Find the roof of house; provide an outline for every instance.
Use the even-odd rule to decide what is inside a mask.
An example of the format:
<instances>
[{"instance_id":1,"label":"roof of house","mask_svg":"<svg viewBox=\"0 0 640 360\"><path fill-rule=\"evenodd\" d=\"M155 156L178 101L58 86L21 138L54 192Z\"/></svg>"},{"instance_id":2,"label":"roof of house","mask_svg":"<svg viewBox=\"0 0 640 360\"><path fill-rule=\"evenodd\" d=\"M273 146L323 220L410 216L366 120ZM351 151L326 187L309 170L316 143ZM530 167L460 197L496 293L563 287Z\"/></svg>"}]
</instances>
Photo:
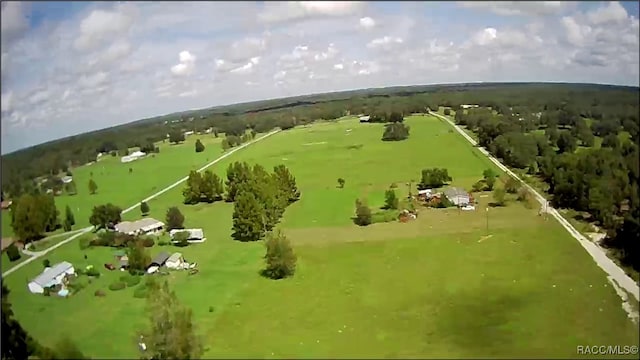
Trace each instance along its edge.
<instances>
[{"instance_id":1,"label":"roof of house","mask_svg":"<svg viewBox=\"0 0 640 360\"><path fill-rule=\"evenodd\" d=\"M188 240L189 239L200 239L204 238L204 234L202 229L174 229L170 231L170 236L173 237L178 233L183 232L188 232L189 234Z\"/></svg>"},{"instance_id":2,"label":"roof of house","mask_svg":"<svg viewBox=\"0 0 640 360\"><path fill-rule=\"evenodd\" d=\"M134 232L140 230L148 231L165 225L162 222L152 218L144 218L133 222L125 221L119 223L115 225L115 229L120 232L127 233Z\"/></svg>"},{"instance_id":3,"label":"roof of house","mask_svg":"<svg viewBox=\"0 0 640 360\"><path fill-rule=\"evenodd\" d=\"M362 116L358 119L363 120L365 121L370 119L370 116L366 115L368 116Z\"/></svg>"},{"instance_id":4,"label":"roof of house","mask_svg":"<svg viewBox=\"0 0 640 360\"><path fill-rule=\"evenodd\" d=\"M127 267L129 266L129 262L128 259L120 259L119 262L119 266L122 267Z\"/></svg>"},{"instance_id":5,"label":"roof of house","mask_svg":"<svg viewBox=\"0 0 640 360\"><path fill-rule=\"evenodd\" d=\"M74 179L73 178L72 176L65 176L60 179L64 182L70 182Z\"/></svg>"},{"instance_id":6,"label":"roof of house","mask_svg":"<svg viewBox=\"0 0 640 360\"><path fill-rule=\"evenodd\" d=\"M9 208L12 204L12 200L5 200L0 203L0 206L4 209Z\"/></svg>"},{"instance_id":7,"label":"roof of house","mask_svg":"<svg viewBox=\"0 0 640 360\"><path fill-rule=\"evenodd\" d=\"M31 281L43 287L45 286L58 276L62 274L74 266L68 262L65 261L58 263L46 270L41 274Z\"/></svg>"},{"instance_id":8,"label":"roof of house","mask_svg":"<svg viewBox=\"0 0 640 360\"><path fill-rule=\"evenodd\" d=\"M150 264L151 265L161 266L162 265L166 262L169 257L169 255L168 253L163 251L163 252L160 253L154 258Z\"/></svg>"},{"instance_id":9,"label":"roof of house","mask_svg":"<svg viewBox=\"0 0 640 360\"><path fill-rule=\"evenodd\" d=\"M132 153L128 156L134 156L138 157L139 156L143 156L147 154L141 151L136 151Z\"/></svg>"},{"instance_id":10,"label":"roof of house","mask_svg":"<svg viewBox=\"0 0 640 360\"><path fill-rule=\"evenodd\" d=\"M425 189L421 190L418 190L418 194L420 195L425 194L431 194L432 190L430 189Z\"/></svg>"},{"instance_id":11,"label":"roof of house","mask_svg":"<svg viewBox=\"0 0 640 360\"><path fill-rule=\"evenodd\" d=\"M455 197L458 196L469 196L468 192L463 189L454 187L447 189L444 192L445 195L449 198Z\"/></svg>"},{"instance_id":12,"label":"roof of house","mask_svg":"<svg viewBox=\"0 0 640 360\"><path fill-rule=\"evenodd\" d=\"M182 254L178 252L177 252L173 254L167 259L167 262L175 262L180 260L181 258L182 260Z\"/></svg>"}]
</instances>

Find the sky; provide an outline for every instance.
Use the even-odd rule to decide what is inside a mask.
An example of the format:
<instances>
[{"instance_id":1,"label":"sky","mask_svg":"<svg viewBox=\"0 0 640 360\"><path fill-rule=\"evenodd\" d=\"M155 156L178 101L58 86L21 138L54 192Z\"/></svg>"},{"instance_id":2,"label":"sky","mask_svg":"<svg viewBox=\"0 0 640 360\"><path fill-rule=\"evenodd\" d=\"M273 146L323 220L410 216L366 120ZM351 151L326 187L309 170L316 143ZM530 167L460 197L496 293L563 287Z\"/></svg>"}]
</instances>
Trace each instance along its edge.
<instances>
[{"instance_id":1,"label":"sky","mask_svg":"<svg viewBox=\"0 0 640 360\"><path fill-rule=\"evenodd\" d=\"M639 86L639 39L638 2L564 2L560 1L442 2L134 2L28 2L1 1L1 152L5 153L58 138L174 112L240 102L333 91L386 86L492 81L581 82Z\"/></svg>"}]
</instances>

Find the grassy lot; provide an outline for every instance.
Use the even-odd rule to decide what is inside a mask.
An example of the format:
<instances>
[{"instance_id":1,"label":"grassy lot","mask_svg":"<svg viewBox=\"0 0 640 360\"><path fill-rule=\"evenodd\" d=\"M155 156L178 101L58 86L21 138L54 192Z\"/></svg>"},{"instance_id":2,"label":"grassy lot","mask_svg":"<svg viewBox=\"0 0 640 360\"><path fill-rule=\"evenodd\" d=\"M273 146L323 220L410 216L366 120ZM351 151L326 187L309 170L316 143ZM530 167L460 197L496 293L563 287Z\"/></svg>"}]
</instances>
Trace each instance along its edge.
<instances>
[{"instance_id":1,"label":"grassy lot","mask_svg":"<svg viewBox=\"0 0 640 360\"><path fill-rule=\"evenodd\" d=\"M177 205L186 217L186 227L203 227L207 242L183 248L153 246L152 256L161 251L179 251L201 269L197 276L175 271L166 277L184 303L193 309L197 326L206 343L205 357L235 358L394 357L575 357L576 344L638 344L638 329L625 316L618 298L601 271L575 241L553 220L546 221L513 201L505 208L491 208L488 213L490 234L487 238L487 213L483 210L490 197L478 196L478 211L422 209L416 222L386 223L360 228L350 224L355 196L367 196L372 207L382 206L383 192L391 182L399 182L398 192L405 191L407 180L418 180L421 168L447 166L456 186L471 186L491 164L444 123L432 117L408 118L412 136L406 142L382 143L382 125L346 120L335 124L323 123L284 132L237 153L211 167L222 176L230 162L240 159L269 166L284 162L296 177L303 197L286 211L282 224L299 257L297 274L289 280L271 281L258 276L264 251L262 243L238 243L230 239L232 203L182 205L181 186L149 202L152 216L163 220L167 206ZM40 258L5 279L10 289L14 311L24 327L43 343L51 344L64 334L71 336L82 350L92 357L136 357L135 333L145 323L144 300L134 298L132 288L114 292L106 288L123 273L106 271L102 264L113 261L112 249L98 248L80 251L76 240L46 255L51 262L66 260L78 267L94 264L104 275L69 299L28 294L27 281L42 270ZM338 176L346 179L346 189L336 189ZM97 289L107 290L104 299L93 295ZM135 210L125 218L139 218Z\"/></svg>"}]
</instances>

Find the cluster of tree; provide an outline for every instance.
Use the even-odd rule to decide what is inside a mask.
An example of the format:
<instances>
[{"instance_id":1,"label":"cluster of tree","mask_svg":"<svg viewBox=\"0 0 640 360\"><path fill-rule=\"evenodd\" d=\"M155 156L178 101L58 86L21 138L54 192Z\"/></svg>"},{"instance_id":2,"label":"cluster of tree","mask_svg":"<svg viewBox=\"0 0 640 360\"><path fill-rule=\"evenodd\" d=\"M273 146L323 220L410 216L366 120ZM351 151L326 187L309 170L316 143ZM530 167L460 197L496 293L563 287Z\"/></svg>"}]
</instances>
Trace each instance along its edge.
<instances>
[{"instance_id":1,"label":"cluster of tree","mask_svg":"<svg viewBox=\"0 0 640 360\"><path fill-rule=\"evenodd\" d=\"M147 143L141 146L140 147L140 151L146 153L146 154L155 153L159 153L161 149L152 142L147 142Z\"/></svg>"},{"instance_id":2,"label":"cluster of tree","mask_svg":"<svg viewBox=\"0 0 640 360\"><path fill-rule=\"evenodd\" d=\"M369 116L369 123L400 123L404 121L404 116L401 111L392 111L388 112L382 111L376 111Z\"/></svg>"},{"instance_id":3,"label":"cluster of tree","mask_svg":"<svg viewBox=\"0 0 640 360\"><path fill-rule=\"evenodd\" d=\"M92 213L89 220L90 224L94 226L96 230L107 228L112 229L117 223L121 222L121 217L122 209L119 207L111 203L107 203L107 204L95 206L92 210Z\"/></svg>"},{"instance_id":4,"label":"cluster of tree","mask_svg":"<svg viewBox=\"0 0 640 360\"><path fill-rule=\"evenodd\" d=\"M210 170L207 170L202 174L196 171L191 171L186 182L187 184L184 190L183 190L184 204L196 204L203 201L209 203L223 199L224 191L222 179L216 174L211 172Z\"/></svg>"},{"instance_id":5,"label":"cluster of tree","mask_svg":"<svg viewBox=\"0 0 640 360\"><path fill-rule=\"evenodd\" d=\"M385 203L384 208L387 209L398 209L399 205L399 199L396 194L395 190L393 188L389 188L389 189L385 191Z\"/></svg>"},{"instance_id":6,"label":"cluster of tree","mask_svg":"<svg viewBox=\"0 0 640 360\"><path fill-rule=\"evenodd\" d=\"M249 141L253 139L257 134L253 129L252 131L238 135L233 135L227 134L222 142L222 147L224 151L230 148L235 147Z\"/></svg>"},{"instance_id":7,"label":"cluster of tree","mask_svg":"<svg viewBox=\"0 0 640 360\"><path fill-rule=\"evenodd\" d=\"M60 227L59 212L56 207L53 195L35 195L25 194L12 202L11 209L11 225L17 238L26 243L41 238L44 233L53 231Z\"/></svg>"},{"instance_id":8,"label":"cluster of tree","mask_svg":"<svg viewBox=\"0 0 640 360\"><path fill-rule=\"evenodd\" d=\"M382 140L385 141L399 141L407 139L409 137L409 133L410 127L402 122L391 122L386 125L383 133Z\"/></svg>"},{"instance_id":9,"label":"cluster of tree","mask_svg":"<svg viewBox=\"0 0 640 360\"><path fill-rule=\"evenodd\" d=\"M2 337L1 358L4 360L33 359L31 358L44 359L89 359L77 348L75 344L66 337L61 339L54 348L49 348L42 345L30 335L27 332L15 318L9 298L10 292L2 280L1 289L2 287L2 314L1 318L2 324Z\"/></svg>"},{"instance_id":10,"label":"cluster of tree","mask_svg":"<svg viewBox=\"0 0 640 360\"><path fill-rule=\"evenodd\" d=\"M452 181L452 179L448 172L447 168L430 168L428 169L423 169L421 173L421 180L418 184L418 189L425 189L438 188L443 186Z\"/></svg>"},{"instance_id":11,"label":"cluster of tree","mask_svg":"<svg viewBox=\"0 0 640 360\"><path fill-rule=\"evenodd\" d=\"M200 359L204 352L202 337L197 333L191 309L183 305L179 300L174 291L170 290L167 280L160 284L150 277L145 285L147 290L147 303L148 325L140 332L140 336L135 342L143 341L146 347L141 359Z\"/></svg>"},{"instance_id":12,"label":"cluster of tree","mask_svg":"<svg viewBox=\"0 0 640 360\"><path fill-rule=\"evenodd\" d=\"M185 141L185 135L183 131L179 130L174 130L169 133L169 142L176 144L178 144Z\"/></svg>"},{"instance_id":13,"label":"cluster of tree","mask_svg":"<svg viewBox=\"0 0 640 360\"><path fill-rule=\"evenodd\" d=\"M300 194L294 177L284 165L275 166L272 174L268 173L261 165L257 164L251 167L246 163L234 162L227 170L227 201L234 201L233 222L233 238L240 241L258 241L278 223L286 207L300 198Z\"/></svg>"}]
</instances>

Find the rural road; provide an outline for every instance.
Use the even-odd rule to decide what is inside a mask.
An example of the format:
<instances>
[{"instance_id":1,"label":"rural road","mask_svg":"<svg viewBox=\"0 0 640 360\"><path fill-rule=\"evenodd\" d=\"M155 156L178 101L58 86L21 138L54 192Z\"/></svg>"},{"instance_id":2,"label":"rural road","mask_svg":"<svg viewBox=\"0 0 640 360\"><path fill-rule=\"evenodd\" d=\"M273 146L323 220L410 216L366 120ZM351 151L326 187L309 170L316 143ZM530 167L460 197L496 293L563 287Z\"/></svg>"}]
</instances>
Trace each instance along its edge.
<instances>
[{"instance_id":1,"label":"rural road","mask_svg":"<svg viewBox=\"0 0 640 360\"><path fill-rule=\"evenodd\" d=\"M51 247L39 252L32 252L33 256L23 262L18 264L12 268L2 273L2 277L6 277L15 271L55 249L68 243L92 230L94 226L90 226L80 230L75 234L67 239ZM263 136L237 147L226 153L197 170L199 173L211 166L235 153L235 152L262 140L281 131L280 129L268 133ZM188 176L185 177L137 203L122 211L122 214L127 213L137 208L141 202L145 202L157 197L162 194L174 188L187 180Z\"/></svg>"},{"instance_id":2,"label":"rural road","mask_svg":"<svg viewBox=\"0 0 640 360\"><path fill-rule=\"evenodd\" d=\"M586 238L579 232L563 217L558 212L558 211L550 206L546 206L547 212L555 218L579 243L589 254L593 258L597 265L607 273L609 280L614 282L614 287L618 286L634 296L637 302L640 296L640 290L638 284L631 278L614 262L608 257L603 249ZM544 206L549 202L537 191L532 187L524 182L514 173L482 147L477 147L479 151L489 158L495 165L508 174L521 182L528 190L532 192L540 204ZM477 142L466 133L458 126L448 118L433 112L428 112L432 115L444 120L473 145L476 146ZM622 297L624 302L626 302L625 296L620 294L616 288L616 292Z\"/></svg>"}]
</instances>

